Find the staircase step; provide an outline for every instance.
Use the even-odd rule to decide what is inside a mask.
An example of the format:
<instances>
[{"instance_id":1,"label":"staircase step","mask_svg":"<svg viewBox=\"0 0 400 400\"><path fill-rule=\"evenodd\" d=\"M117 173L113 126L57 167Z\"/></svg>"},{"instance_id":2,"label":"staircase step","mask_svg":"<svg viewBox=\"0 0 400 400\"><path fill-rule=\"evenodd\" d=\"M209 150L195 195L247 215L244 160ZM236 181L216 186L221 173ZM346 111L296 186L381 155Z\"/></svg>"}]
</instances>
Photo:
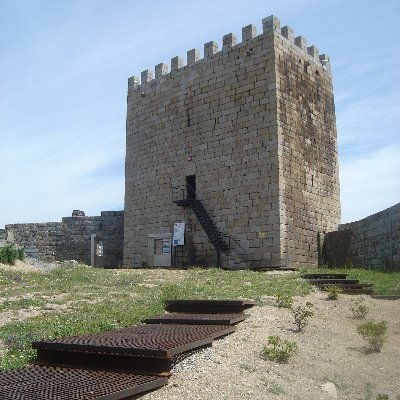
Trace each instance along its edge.
<instances>
[{"instance_id":1,"label":"staircase step","mask_svg":"<svg viewBox=\"0 0 400 400\"><path fill-rule=\"evenodd\" d=\"M308 279L308 282L311 284L319 285L320 284L325 284L334 285L343 283L346 284L355 284L359 283L359 280L357 279Z\"/></svg>"},{"instance_id":2,"label":"staircase step","mask_svg":"<svg viewBox=\"0 0 400 400\"><path fill-rule=\"evenodd\" d=\"M309 274L304 274L303 273L302 278L307 279L346 279L348 275L347 273L307 273Z\"/></svg>"},{"instance_id":3,"label":"staircase step","mask_svg":"<svg viewBox=\"0 0 400 400\"><path fill-rule=\"evenodd\" d=\"M262 266L258 267L251 267L250 269L253 271L263 272L274 271L296 271L297 269L292 267L280 266Z\"/></svg>"},{"instance_id":4,"label":"staircase step","mask_svg":"<svg viewBox=\"0 0 400 400\"><path fill-rule=\"evenodd\" d=\"M357 295L362 294L371 295L374 293L373 289L344 289L342 293L345 294L353 295Z\"/></svg>"},{"instance_id":5,"label":"staircase step","mask_svg":"<svg viewBox=\"0 0 400 400\"><path fill-rule=\"evenodd\" d=\"M322 289L326 289L332 286L336 286L343 289L355 289L372 288L373 286L373 284L366 283L362 283L350 284L343 283L339 284L319 284L318 287L320 287Z\"/></svg>"}]
</instances>

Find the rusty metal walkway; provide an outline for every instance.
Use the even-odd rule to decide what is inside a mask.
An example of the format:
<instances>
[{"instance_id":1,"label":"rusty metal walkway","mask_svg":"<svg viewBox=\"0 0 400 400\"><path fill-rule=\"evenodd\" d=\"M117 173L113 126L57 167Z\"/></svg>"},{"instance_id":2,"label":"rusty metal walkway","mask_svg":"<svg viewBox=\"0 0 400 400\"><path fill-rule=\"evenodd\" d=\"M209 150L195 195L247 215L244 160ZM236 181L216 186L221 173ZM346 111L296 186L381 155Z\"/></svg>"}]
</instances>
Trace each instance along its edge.
<instances>
[{"instance_id":1,"label":"rusty metal walkway","mask_svg":"<svg viewBox=\"0 0 400 400\"><path fill-rule=\"evenodd\" d=\"M58 339L33 342L31 346L37 350L37 358L34 365L10 371L0 372L0 400L107 400L128 399L166 384L172 367L191 351L206 346L210 346L214 340L236 331L235 324L247 318L243 310L253 306L254 302L238 300L175 300L167 302L167 309L191 310L189 312L168 314L146 320L146 324L105 332L75 336Z\"/></svg>"},{"instance_id":2,"label":"rusty metal walkway","mask_svg":"<svg viewBox=\"0 0 400 400\"><path fill-rule=\"evenodd\" d=\"M169 300L171 301L166 301L166 305L165 309L170 312L197 313L222 314L242 313L245 310L254 306L256 302L245 300Z\"/></svg>"},{"instance_id":3,"label":"rusty metal walkway","mask_svg":"<svg viewBox=\"0 0 400 400\"><path fill-rule=\"evenodd\" d=\"M203 325L233 325L243 321L243 320L247 318L247 315L243 313L225 314L209 314L187 313L182 313L174 312L143 320L144 323L149 324L180 324Z\"/></svg>"},{"instance_id":4,"label":"rusty metal walkway","mask_svg":"<svg viewBox=\"0 0 400 400\"><path fill-rule=\"evenodd\" d=\"M348 273L311 273L302 275L302 277L308 281L309 283L318 287L322 290L328 290L332 286L336 286L341 289L343 294L363 294L372 295L374 292L372 288L373 284L367 283L360 283L358 279L348 279Z\"/></svg>"},{"instance_id":5,"label":"rusty metal walkway","mask_svg":"<svg viewBox=\"0 0 400 400\"><path fill-rule=\"evenodd\" d=\"M38 366L30 366L23 368L0 373L0 400L107 400L128 399L135 395L155 389L168 383L167 378L114 372L96 371L72 368L65 368Z\"/></svg>"}]
</instances>

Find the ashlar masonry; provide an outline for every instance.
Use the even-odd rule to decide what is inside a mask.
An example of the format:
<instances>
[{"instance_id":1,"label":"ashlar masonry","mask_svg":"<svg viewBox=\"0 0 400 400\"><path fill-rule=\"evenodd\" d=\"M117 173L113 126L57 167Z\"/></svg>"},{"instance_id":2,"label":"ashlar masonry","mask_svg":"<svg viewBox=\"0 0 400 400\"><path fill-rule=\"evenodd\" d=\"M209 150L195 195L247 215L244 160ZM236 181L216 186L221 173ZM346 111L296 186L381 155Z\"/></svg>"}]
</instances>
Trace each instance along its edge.
<instances>
[{"instance_id":1,"label":"ashlar masonry","mask_svg":"<svg viewBox=\"0 0 400 400\"><path fill-rule=\"evenodd\" d=\"M254 25L243 27L241 43L232 32L223 37L221 51L215 41L204 44L204 59L198 49L187 51L187 65L179 56L171 59L171 72L167 63L155 66L155 75L149 70L129 79L127 106L125 213L124 228L124 266L138 266L172 264L237 266L242 264L298 266L317 263L317 234L336 230L340 221L340 211L337 140L333 91L329 57L313 46L308 47L305 37L296 37L290 27L280 27L280 21L273 15L262 20L263 32L258 35ZM185 245L169 247L173 234L173 225L178 222L185 222Z\"/></svg>"}]
</instances>

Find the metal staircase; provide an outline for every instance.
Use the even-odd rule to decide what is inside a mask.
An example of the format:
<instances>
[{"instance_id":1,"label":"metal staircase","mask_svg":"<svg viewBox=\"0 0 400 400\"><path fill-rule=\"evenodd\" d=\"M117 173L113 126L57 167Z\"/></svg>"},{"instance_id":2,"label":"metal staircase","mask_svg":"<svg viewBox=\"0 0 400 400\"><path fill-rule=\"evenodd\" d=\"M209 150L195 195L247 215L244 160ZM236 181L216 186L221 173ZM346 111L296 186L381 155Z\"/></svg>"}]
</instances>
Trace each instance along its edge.
<instances>
[{"instance_id":1,"label":"metal staircase","mask_svg":"<svg viewBox=\"0 0 400 400\"><path fill-rule=\"evenodd\" d=\"M217 267L221 267L221 252L228 255L231 249L230 243L231 241L229 236L223 234L218 228L215 223L211 218L204 206L202 200L198 199L195 192L195 189L186 184L186 187L172 187L172 194L173 202L179 206L186 207L191 207L198 220L206 233L210 241L213 245L217 253Z\"/></svg>"}]
</instances>

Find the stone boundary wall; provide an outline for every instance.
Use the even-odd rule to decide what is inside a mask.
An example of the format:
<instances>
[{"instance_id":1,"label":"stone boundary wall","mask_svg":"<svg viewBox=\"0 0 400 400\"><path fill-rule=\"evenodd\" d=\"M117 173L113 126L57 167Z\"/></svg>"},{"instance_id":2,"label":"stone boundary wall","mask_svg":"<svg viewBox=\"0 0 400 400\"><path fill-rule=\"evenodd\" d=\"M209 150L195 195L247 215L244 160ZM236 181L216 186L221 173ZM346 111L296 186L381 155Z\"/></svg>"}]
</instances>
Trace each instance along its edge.
<instances>
[{"instance_id":1,"label":"stone boundary wall","mask_svg":"<svg viewBox=\"0 0 400 400\"><path fill-rule=\"evenodd\" d=\"M358 221L340 225L338 231L330 232L325 235L323 248L325 261L330 267L340 267L353 266L372 267L388 269L400 269L400 202L398 204Z\"/></svg>"},{"instance_id":2,"label":"stone boundary wall","mask_svg":"<svg viewBox=\"0 0 400 400\"><path fill-rule=\"evenodd\" d=\"M91 261L91 235L95 234L97 239L103 241L104 247L104 255L101 257L96 257L96 265L101 266L117 266L122 265L123 241L123 231L124 215L123 211L102 211L100 216L80 216L64 217L61 222L36 223L18 224L10 224L5 226L6 236L7 241L18 244L23 247L28 251L37 252L39 260L50 261L73 260L90 265Z\"/></svg>"}]
</instances>

